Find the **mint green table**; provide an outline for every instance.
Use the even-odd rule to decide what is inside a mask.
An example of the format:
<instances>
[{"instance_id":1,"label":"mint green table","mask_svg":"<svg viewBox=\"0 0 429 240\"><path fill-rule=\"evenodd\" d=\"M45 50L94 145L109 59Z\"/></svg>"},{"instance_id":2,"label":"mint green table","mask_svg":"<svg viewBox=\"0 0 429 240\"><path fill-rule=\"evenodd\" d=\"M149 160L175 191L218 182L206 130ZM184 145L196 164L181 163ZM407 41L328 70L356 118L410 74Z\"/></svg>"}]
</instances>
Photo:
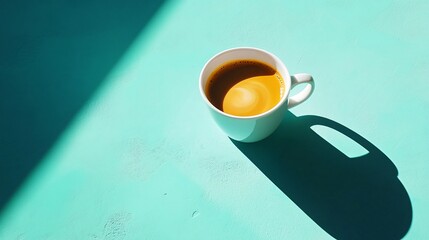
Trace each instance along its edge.
<instances>
[{"instance_id":1,"label":"mint green table","mask_svg":"<svg viewBox=\"0 0 429 240\"><path fill-rule=\"evenodd\" d=\"M254 1L244 4L240 1L208 2L190 0L166 2L112 70L102 85L61 136L9 202L0 216L0 239L279 239L386 238L427 239L429 235L429 63L429 2L423 1ZM313 74L317 89L308 101L288 113L278 131L265 141L252 145L233 142L218 129L201 100L198 90L198 74L206 60L221 50L239 46L254 46L273 52L283 60L291 73L307 72Z\"/></svg>"}]
</instances>

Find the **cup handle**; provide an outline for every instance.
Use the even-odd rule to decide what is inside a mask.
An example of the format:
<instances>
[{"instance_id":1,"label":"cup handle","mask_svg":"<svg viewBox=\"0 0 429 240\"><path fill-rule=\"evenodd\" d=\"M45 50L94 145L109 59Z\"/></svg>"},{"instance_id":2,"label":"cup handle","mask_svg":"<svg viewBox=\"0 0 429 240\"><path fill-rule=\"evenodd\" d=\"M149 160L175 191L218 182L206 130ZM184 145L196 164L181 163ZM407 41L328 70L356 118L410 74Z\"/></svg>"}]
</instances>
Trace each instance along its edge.
<instances>
[{"instance_id":1,"label":"cup handle","mask_svg":"<svg viewBox=\"0 0 429 240\"><path fill-rule=\"evenodd\" d=\"M313 78L311 75L303 73L299 73L301 74L296 74L291 76L291 89L300 84L307 84L307 85L302 91L291 97L289 97L288 105L288 109L295 107L309 98L313 92L314 88L315 87Z\"/></svg>"}]
</instances>

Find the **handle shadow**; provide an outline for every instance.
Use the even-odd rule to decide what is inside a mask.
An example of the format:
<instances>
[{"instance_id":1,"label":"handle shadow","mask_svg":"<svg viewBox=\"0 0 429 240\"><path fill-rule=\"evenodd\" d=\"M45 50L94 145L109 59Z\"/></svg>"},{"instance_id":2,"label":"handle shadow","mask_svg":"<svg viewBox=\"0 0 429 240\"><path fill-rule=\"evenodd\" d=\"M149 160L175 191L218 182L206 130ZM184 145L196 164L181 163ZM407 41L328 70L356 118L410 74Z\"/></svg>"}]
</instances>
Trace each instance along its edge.
<instances>
[{"instance_id":1,"label":"handle shadow","mask_svg":"<svg viewBox=\"0 0 429 240\"><path fill-rule=\"evenodd\" d=\"M411 202L406 190L397 177L398 171L394 164L385 154L363 137L344 126L329 119L316 116L309 116L297 117L288 111L279 128L269 137L262 141L254 143L244 143L231 140L263 173L299 207L322 228L336 239L401 239L409 230L412 219L412 211ZM368 150L368 154L355 158L349 158L313 131L310 127L314 125L321 125L335 129L352 139Z\"/></svg>"}]
</instances>

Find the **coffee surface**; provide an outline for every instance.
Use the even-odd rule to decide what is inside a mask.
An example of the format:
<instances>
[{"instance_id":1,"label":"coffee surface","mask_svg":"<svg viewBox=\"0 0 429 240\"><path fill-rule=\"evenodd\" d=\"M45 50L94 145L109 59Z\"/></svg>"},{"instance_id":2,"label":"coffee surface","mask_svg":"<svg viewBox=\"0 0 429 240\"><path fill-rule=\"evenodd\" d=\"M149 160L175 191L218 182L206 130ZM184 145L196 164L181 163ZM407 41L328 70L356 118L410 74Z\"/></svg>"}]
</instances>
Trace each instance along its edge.
<instances>
[{"instance_id":1,"label":"coffee surface","mask_svg":"<svg viewBox=\"0 0 429 240\"><path fill-rule=\"evenodd\" d=\"M276 70L265 64L255 60L240 60L226 63L215 70L209 78L205 89L208 99L215 107L224 112L232 115L241 116L254 116L266 112L275 106L281 99L285 91L284 82L282 77Z\"/></svg>"}]
</instances>

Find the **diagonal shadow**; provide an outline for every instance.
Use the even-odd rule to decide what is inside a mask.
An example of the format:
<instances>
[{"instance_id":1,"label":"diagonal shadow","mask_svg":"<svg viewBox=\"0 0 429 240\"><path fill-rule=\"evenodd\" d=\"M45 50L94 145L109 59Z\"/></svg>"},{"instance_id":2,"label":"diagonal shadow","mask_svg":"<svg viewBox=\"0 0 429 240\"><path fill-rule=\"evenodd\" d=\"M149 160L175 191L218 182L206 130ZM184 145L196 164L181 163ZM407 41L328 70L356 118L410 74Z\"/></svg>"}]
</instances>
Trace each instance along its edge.
<instances>
[{"instance_id":1,"label":"diagonal shadow","mask_svg":"<svg viewBox=\"0 0 429 240\"><path fill-rule=\"evenodd\" d=\"M407 191L397 177L399 173L392 161L384 154L367 140L351 130L331 120L316 116L307 116L297 117L288 111L280 126L271 136L264 140L256 143L243 143L231 140L267 177L324 230L336 239L400 239L405 235L410 227L412 219L412 207ZM349 158L313 131L310 127L315 125L321 125L331 128L344 134L368 150L368 154L355 158Z\"/></svg>"},{"instance_id":2,"label":"diagonal shadow","mask_svg":"<svg viewBox=\"0 0 429 240\"><path fill-rule=\"evenodd\" d=\"M26 177L42 158L73 117L89 98L129 46L164 2L164 0L132 0L128 1L110 0L71 1L65 0L51 1L47 0L37 1L21 1L3 1L0 5L0 202L0 211Z\"/></svg>"}]
</instances>

